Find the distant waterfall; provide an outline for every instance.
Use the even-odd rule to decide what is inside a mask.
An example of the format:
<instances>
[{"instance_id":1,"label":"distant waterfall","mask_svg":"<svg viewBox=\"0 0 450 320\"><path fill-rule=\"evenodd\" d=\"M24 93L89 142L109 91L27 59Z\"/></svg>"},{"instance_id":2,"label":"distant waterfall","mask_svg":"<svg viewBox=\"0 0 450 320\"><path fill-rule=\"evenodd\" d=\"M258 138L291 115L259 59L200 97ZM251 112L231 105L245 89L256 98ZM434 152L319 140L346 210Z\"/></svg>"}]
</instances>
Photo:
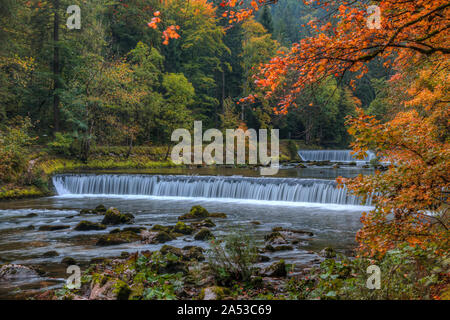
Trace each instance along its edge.
<instances>
[{"instance_id":1,"label":"distant waterfall","mask_svg":"<svg viewBox=\"0 0 450 320\"><path fill-rule=\"evenodd\" d=\"M242 199L276 201L305 202L338 204L361 205L359 197L347 194L346 188L338 189L335 182L330 180L297 179L291 178L259 178L235 176L208 176L154 175L87 175L58 175L53 177L53 183L58 195L76 194L97 195L141 195L183 197L217 198ZM371 205L369 201L364 205Z\"/></svg>"},{"instance_id":2,"label":"distant waterfall","mask_svg":"<svg viewBox=\"0 0 450 320\"><path fill-rule=\"evenodd\" d=\"M375 154L369 150L366 154L366 157L362 160L358 160L351 154L351 150L299 150L298 153L303 161L319 161L342 162L352 162L363 161L368 162L374 158L375 158Z\"/></svg>"}]
</instances>

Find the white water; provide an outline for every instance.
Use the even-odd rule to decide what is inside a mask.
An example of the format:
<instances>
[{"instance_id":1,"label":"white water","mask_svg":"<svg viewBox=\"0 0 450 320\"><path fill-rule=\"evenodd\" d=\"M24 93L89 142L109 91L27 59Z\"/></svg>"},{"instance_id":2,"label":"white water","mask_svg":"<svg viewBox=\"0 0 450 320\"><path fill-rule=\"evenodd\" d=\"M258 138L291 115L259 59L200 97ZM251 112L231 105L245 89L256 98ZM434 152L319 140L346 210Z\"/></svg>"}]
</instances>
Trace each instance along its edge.
<instances>
[{"instance_id":1,"label":"white water","mask_svg":"<svg viewBox=\"0 0 450 320\"><path fill-rule=\"evenodd\" d=\"M348 194L345 188L338 189L335 182L330 180L301 179L287 178L258 178L235 176L192 176L150 175L58 175L53 177L53 183L58 195L63 196L69 195L100 196L110 195L115 196L124 196L175 197L180 198L245 200L269 202L281 202L302 204L307 203L349 205L362 205L361 201L358 197ZM363 205L371 205L369 201Z\"/></svg>"},{"instance_id":2,"label":"white water","mask_svg":"<svg viewBox=\"0 0 450 320\"><path fill-rule=\"evenodd\" d=\"M351 154L351 150L299 150L298 153L303 161L319 161L342 162L356 162L361 161L368 162L374 158L375 158L375 154L369 151L366 153L366 157L362 160L358 160Z\"/></svg>"}]
</instances>

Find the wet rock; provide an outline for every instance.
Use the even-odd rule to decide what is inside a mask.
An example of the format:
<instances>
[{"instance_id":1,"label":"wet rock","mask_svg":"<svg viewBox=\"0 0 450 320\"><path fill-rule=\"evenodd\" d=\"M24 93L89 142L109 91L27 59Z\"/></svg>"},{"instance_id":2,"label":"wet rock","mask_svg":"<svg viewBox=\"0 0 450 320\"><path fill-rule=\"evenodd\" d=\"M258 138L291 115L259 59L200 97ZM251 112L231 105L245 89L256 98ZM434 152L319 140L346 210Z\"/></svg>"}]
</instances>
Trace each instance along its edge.
<instances>
[{"instance_id":1,"label":"wet rock","mask_svg":"<svg viewBox=\"0 0 450 320\"><path fill-rule=\"evenodd\" d=\"M173 231L177 233L179 233L183 235L189 235L193 233L193 228L190 226L185 224L184 222L178 221L176 225L174 226Z\"/></svg>"},{"instance_id":2,"label":"wet rock","mask_svg":"<svg viewBox=\"0 0 450 320\"><path fill-rule=\"evenodd\" d=\"M35 217L39 215L36 213L30 213L25 216L29 218L31 217Z\"/></svg>"},{"instance_id":3,"label":"wet rock","mask_svg":"<svg viewBox=\"0 0 450 320\"><path fill-rule=\"evenodd\" d=\"M180 220L195 219L199 219L206 218L210 216L209 212L204 208L201 206L197 205L192 207L189 213L187 213L177 218Z\"/></svg>"},{"instance_id":4,"label":"wet rock","mask_svg":"<svg viewBox=\"0 0 450 320\"><path fill-rule=\"evenodd\" d=\"M257 258L258 262L266 262L270 261L270 257L263 255L258 255Z\"/></svg>"},{"instance_id":5,"label":"wet rock","mask_svg":"<svg viewBox=\"0 0 450 320\"><path fill-rule=\"evenodd\" d=\"M274 263L262 271L262 274L269 277L284 277L287 275L286 266L286 265L283 259L279 261Z\"/></svg>"},{"instance_id":6,"label":"wet rock","mask_svg":"<svg viewBox=\"0 0 450 320\"><path fill-rule=\"evenodd\" d=\"M80 215L91 214L95 214L94 210L90 209L81 209L79 213Z\"/></svg>"},{"instance_id":7,"label":"wet rock","mask_svg":"<svg viewBox=\"0 0 450 320\"><path fill-rule=\"evenodd\" d=\"M284 251L288 251L293 250L293 247L290 245L283 245L273 246L269 244L265 246L265 250L271 252Z\"/></svg>"},{"instance_id":8,"label":"wet rock","mask_svg":"<svg viewBox=\"0 0 450 320\"><path fill-rule=\"evenodd\" d=\"M215 227L216 225L211 219L207 218L203 220L198 222L192 222L191 224L194 228L199 229L204 227L208 228Z\"/></svg>"},{"instance_id":9,"label":"wet rock","mask_svg":"<svg viewBox=\"0 0 450 320\"><path fill-rule=\"evenodd\" d=\"M183 256L183 252L182 249L173 246L167 245L163 245L160 250L160 252L164 255L170 253L176 256L181 257Z\"/></svg>"},{"instance_id":10,"label":"wet rock","mask_svg":"<svg viewBox=\"0 0 450 320\"><path fill-rule=\"evenodd\" d=\"M300 163L296 165L295 168L307 168L307 166L301 163Z\"/></svg>"},{"instance_id":11,"label":"wet rock","mask_svg":"<svg viewBox=\"0 0 450 320\"><path fill-rule=\"evenodd\" d=\"M302 234L305 235L312 237L314 235L312 232L303 230L288 229L280 227L276 227L271 230L274 232L280 232L281 234L286 233Z\"/></svg>"},{"instance_id":12,"label":"wet rock","mask_svg":"<svg viewBox=\"0 0 450 320\"><path fill-rule=\"evenodd\" d=\"M67 265L67 266L72 265L76 265L77 263L75 259L71 257L64 257L61 261L61 263Z\"/></svg>"},{"instance_id":13,"label":"wet rock","mask_svg":"<svg viewBox=\"0 0 450 320\"><path fill-rule=\"evenodd\" d=\"M265 241L271 245L287 244L288 242L279 231L274 231L269 234L265 236Z\"/></svg>"},{"instance_id":14,"label":"wet rock","mask_svg":"<svg viewBox=\"0 0 450 320\"><path fill-rule=\"evenodd\" d=\"M218 213L211 213L210 212L209 217L218 218L227 218L227 215L224 213L216 212Z\"/></svg>"},{"instance_id":15,"label":"wet rock","mask_svg":"<svg viewBox=\"0 0 450 320\"><path fill-rule=\"evenodd\" d=\"M101 204L97 206L94 210L95 213L100 214L105 214L107 212L107 208L103 205Z\"/></svg>"},{"instance_id":16,"label":"wet rock","mask_svg":"<svg viewBox=\"0 0 450 320\"><path fill-rule=\"evenodd\" d=\"M194 239L196 240L203 241L211 239L214 239L214 237L212 233L209 229L205 228L202 228L199 232L195 234Z\"/></svg>"},{"instance_id":17,"label":"wet rock","mask_svg":"<svg viewBox=\"0 0 450 320\"><path fill-rule=\"evenodd\" d=\"M68 225L42 225L44 226L40 226L38 230L41 231L54 231L66 229L70 228L70 226Z\"/></svg>"},{"instance_id":18,"label":"wet rock","mask_svg":"<svg viewBox=\"0 0 450 320\"><path fill-rule=\"evenodd\" d=\"M174 261L170 260L165 263L166 264L158 265L157 272L159 274L174 274L178 273L187 274L188 272L188 268L185 263L184 263L180 261Z\"/></svg>"},{"instance_id":19,"label":"wet rock","mask_svg":"<svg viewBox=\"0 0 450 320\"><path fill-rule=\"evenodd\" d=\"M153 226L152 226L151 230L154 231L163 231L167 233L170 233L172 229L172 227L170 226L165 226L157 224Z\"/></svg>"},{"instance_id":20,"label":"wet rock","mask_svg":"<svg viewBox=\"0 0 450 320\"><path fill-rule=\"evenodd\" d=\"M250 223L254 225L261 225L261 222L257 221L251 221Z\"/></svg>"},{"instance_id":21,"label":"wet rock","mask_svg":"<svg viewBox=\"0 0 450 320\"><path fill-rule=\"evenodd\" d=\"M182 248L183 254L183 258L188 261L193 260L201 261L205 260L205 258L203 254L204 250L203 248L196 246L186 246Z\"/></svg>"},{"instance_id":22,"label":"wet rock","mask_svg":"<svg viewBox=\"0 0 450 320\"><path fill-rule=\"evenodd\" d=\"M336 256L336 253L334 249L330 247L327 247L325 248L319 252L319 256L320 255L328 259L337 257Z\"/></svg>"},{"instance_id":23,"label":"wet rock","mask_svg":"<svg viewBox=\"0 0 450 320\"><path fill-rule=\"evenodd\" d=\"M130 231L124 231L116 233L103 235L98 239L96 245L101 246L108 246L134 242L138 241L142 238L141 237L135 233Z\"/></svg>"},{"instance_id":24,"label":"wet rock","mask_svg":"<svg viewBox=\"0 0 450 320\"><path fill-rule=\"evenodd\" d=\"M28 267L23 265L13 264L6 264L8 265L3 265L0 269L0 282L3 281L20 281L39 277L39 274L34 270Z\"/></svg>"},{"instance_id":25,"label":"wet rock","mask_svg":"<svg viewBox=\"0 0 450 320\"><path fill-rule=\"evenodd\" d=\"M173 240L173 239L167 232L163 231L147 231L145 230L141 232L141 239L143 243L150 244L157 244L167 242Z\"/></svg>"},{"instance_id":26,"label":"wet rock","mask_svg":"<svg viewBox=\"0 0 450 320\"><path fill-rule=\"evenodd\" d=\"M42 256L45 258L49 258L59 256L59 253L56 251L47 251L49 252L45 252Z\"/></svg>"},{"instance_id":27,"label":"wet rock","mask_svg":"<svg viewBox=\"0 0 450 320\"><path fill-rule=\"evenodd\" d=\"M98 230L102 230L106 229L106 226L104 224L96 223L84 220L78 223L74 229L74 230L79 231L85 231Z\"/></svg>"},{"instance_id":28,"label":"wet rock","mask_svg":"<svg viewBox=\"0 0 450 320\"><path fill-rule=\"evenodd\" d=\"M101 223L107 225L129 224L133 223L134 219L133 215L128 213L126 214L122 214L118 209L114 208L111 208L106 211L104 218Z\"/></svg>"}]
</instances>

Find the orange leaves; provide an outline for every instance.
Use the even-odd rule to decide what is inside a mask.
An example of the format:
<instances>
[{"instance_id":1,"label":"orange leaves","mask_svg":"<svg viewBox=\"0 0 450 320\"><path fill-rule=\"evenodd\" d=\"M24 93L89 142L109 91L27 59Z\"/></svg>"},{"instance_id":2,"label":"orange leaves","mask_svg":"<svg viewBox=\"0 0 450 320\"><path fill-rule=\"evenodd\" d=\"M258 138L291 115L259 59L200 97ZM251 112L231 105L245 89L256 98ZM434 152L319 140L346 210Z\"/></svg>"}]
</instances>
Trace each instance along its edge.
<instances>
[{"instance_id":1,"label":"orange leaves","mask_svg":"<svg viewBox=\"0 0 450 320\"><path fill-rule=\"evenodd\" d=\"M164 31L163 32L163 36L164 40L163 43L164 45L168 45L169 41L169 39L176 39L180 38L180 35L175 31L180 29L180 27L179 26L175 26L171 25Z\"/></svg>"}]
</instances>

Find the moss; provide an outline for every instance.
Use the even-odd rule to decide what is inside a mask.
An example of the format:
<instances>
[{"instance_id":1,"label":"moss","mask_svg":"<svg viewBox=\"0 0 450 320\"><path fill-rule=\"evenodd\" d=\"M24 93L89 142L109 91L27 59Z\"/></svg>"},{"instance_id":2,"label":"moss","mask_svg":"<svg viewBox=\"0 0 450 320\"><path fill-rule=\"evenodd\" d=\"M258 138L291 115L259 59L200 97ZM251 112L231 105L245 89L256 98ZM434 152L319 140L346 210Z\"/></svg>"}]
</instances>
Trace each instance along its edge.
<instances>
[{"instance_id":1,"label":"moss","mask_svg":"<svg viewBox=\"0 0 450 320\"><path fill-rule=\"evenodd\" d=\"M201 206L197 205L192 207L189 213L183 215L178 218L179 220L194 219L200 219L209 217L209 212L204 208Z\"/></svg>"},{"instance_id":2,"label":"moss","mask_svg":"<svg viewBox=\"0 0 450 320\"><path fill-rule=\"evenodd\" d=\"M195 234L194 239L197 240L203 241L205 240L214 239L214 237L212 233L209 229L205 228L202 228L199 232Z\"/></svg>"},{"instance_id":3,"label":"moss","mask_svg":"<svg viewBox=\"0 0 450 320\"><path fill-rule=\"evenodd\" d=\"M111 208L106 211L104 218L101 223L107 225L128 224L132 223L134 220L134 216L130 214L122 214L118 209L114 208Z\"/></svg>"},{"instance_id":4,"label":"moss","mask_svg":"<svg viewBox=\"0 0 450 320\"><path fill-rule=\"evenodd\" d=\"M151 230L154 231L163 231L167 233L169 233L171 231L171 227L167 226L164 226L157 224L153 226L152 226Z\"/></svg>"},{"instance_id":5,"label":"moss","mask_svg":"<svg viewBox=\"0 0 450 320\"><path fill-rule=\"evenodd\" d=\"M96 223L85 220L83 220L78 223L74 229L74 230L81 231L99 230L103 230L107 228L106 227L104 224Z\"/></svg>"},{"instance_id":6,"label":"moss","mask_svg":"<svg viewBox=\"0 0 450 320\"><path fill-rule=\"evenodd\" d=\"M119 280L117 280L114 284L113 294L114 292L116 295L117 300L128 300L129 297L132 291L128 285L128 284L123 281Z\"/></svg>"},{"instance_id":7,"label":"moss","mask_svg":"<svg viewBox=\"0 0 450 320\"><path fill-rule=\"evenodd\" d=\"M186 235L192 234L193 232L193 228L190 226L185 224L184 222L178 221L174 227L173 230L174 232Z\"/></svg>"},{"instance_id":8,"label":"moss","mask_svg":"<svg viewBox=\"0 0 450 320\"><path fill-rule=\"evenodd\" d=\"M103 235L99 238L96 244L96 245L101 246L107 246L120 244L133 242L138 241L140 240L140 236L133 232L129 231L124 231L126 232L120 232L111 234Z\"/></svg>"},{"instance_id":9,"label":"moss","mask_svg":"<svg viewBox=\"0 0 450 320\"><path fill-rule=\"evenodd\" d=\"M66 229L70 228L70 226L68 225L42 225L44 226L40 226L38 230L41 231L54 231Z\"/></svg>"},{"instance_id":10,"label":"moss","mask_svg":"<svg viewBox=\"0 0 450 320\"><path fill-rule=\"evenodd\" d=\"M163 245L160 250L160 252L164 255L170 253L178 257L184 256L183 255L183 251L179 248L174 247L169 245Z\"/></svg>"},{"instance_id":11,"label":"moss","mask_svg":"<svg viewBox=\"0 0 450 320\"><path fill-rule=\"evenodd\" d=\"M44 196L49 195L47 191L38 189L37 187L33 186L22 187L12 186L7 186L9 187L4 187L0 188L0 200L9 200L25 198L41 197Z\"/></svg>"},{"instance_id":12,"label":"moss","mask_svg":"<svg viewBox=\"0 0 450 320\"><path fill-rule=\"evenodd\" d=\"M211 213L210 212L209 217L218 218L227 218L227 215L225 213L221 213L219 212L217 213Z\"/></svg>"}]
</instances>

